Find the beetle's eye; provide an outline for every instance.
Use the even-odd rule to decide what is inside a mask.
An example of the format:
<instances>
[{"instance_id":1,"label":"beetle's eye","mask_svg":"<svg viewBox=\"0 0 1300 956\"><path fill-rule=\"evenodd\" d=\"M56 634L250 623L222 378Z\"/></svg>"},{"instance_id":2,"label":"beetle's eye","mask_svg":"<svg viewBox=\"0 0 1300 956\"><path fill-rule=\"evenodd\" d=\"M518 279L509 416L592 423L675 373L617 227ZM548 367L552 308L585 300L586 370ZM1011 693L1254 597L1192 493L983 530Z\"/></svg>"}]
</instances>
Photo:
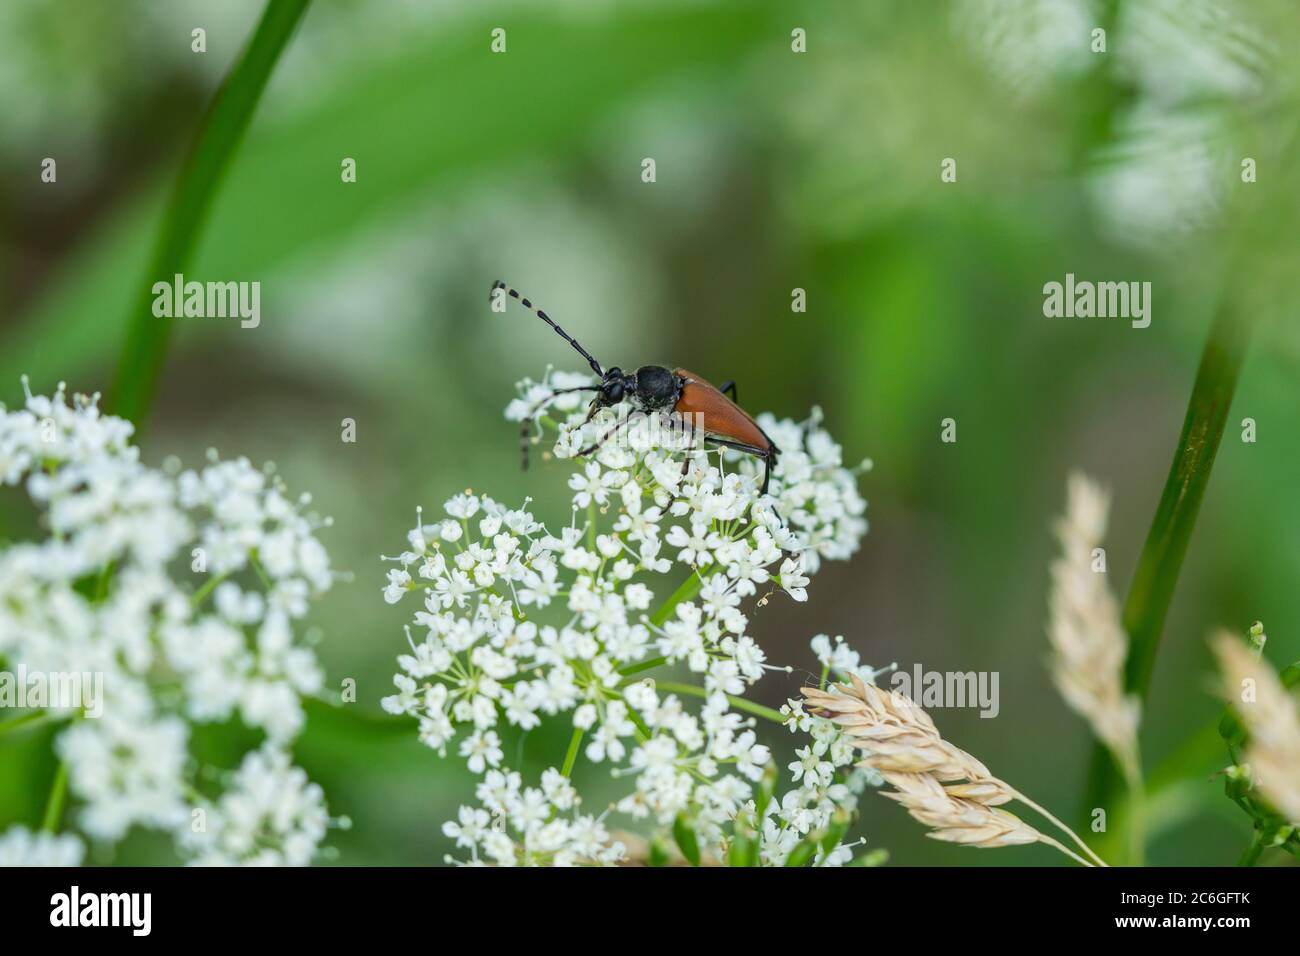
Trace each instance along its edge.
<instances>
[{"instance_id":1,"label":"beetle's eye","mask_svg":"<svg viewBox=\"0 0 1300 956\"><path fill-rule=\"evenodd\" d=\"M620 382L614 382L606 387L605 394L608 401L612 403L617 403L622 401L624 396L624 385Z\"/></svg>"}]
</instances>

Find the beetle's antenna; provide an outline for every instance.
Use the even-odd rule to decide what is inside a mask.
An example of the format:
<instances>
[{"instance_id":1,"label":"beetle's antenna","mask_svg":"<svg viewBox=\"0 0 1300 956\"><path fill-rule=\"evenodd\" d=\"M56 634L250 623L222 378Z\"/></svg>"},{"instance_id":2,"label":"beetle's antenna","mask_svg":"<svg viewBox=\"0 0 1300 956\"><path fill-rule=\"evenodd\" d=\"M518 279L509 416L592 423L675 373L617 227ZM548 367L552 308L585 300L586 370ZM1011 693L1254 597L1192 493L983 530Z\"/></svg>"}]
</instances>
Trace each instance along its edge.
<instances>
[{"instance_id":1,"label":"beetle's antenna","mask_svg":"<svg viewBox=\"0 0 1300 956\"><path fill-rule=\"evenodd\" d=\"M497 290L502 289L510 296L520 301L523 306L531 310L554 329L557 333L574 347L589 363L591 367L598 376L603 376L604 372L599 362L572 337L548 316L545 311L537 307L528 299L502 281L498 280L493 283L490 293L491 302Z\"/></svg>"}]
</instances>

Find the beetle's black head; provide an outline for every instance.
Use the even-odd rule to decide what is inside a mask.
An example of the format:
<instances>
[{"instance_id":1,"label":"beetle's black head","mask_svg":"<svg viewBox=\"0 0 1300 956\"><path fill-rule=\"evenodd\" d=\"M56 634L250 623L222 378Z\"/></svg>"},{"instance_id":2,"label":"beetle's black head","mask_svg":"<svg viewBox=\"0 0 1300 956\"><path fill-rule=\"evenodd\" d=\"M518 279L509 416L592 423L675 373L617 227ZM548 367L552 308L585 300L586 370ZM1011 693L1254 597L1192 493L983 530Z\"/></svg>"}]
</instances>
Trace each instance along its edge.
<instances>
[{"instance_id":1,"label":"beetle's black head","mask_svg":"<svg viewBox=\"0 0 1300 956\"><path fill-rule=\"evenodd\" d=\"M636 391L636 376L625 375L619 367L611 367L603 374L598 400L600 404L606 406L619 404Z\"/></svg>"},{"instance_id":2,"label":"beetle's black head","mask_svg":"<svg viewBox=\"0 0 1300 956\"><path fill-rule=\"evenodd\" d=\"M674 405L679 397L680 387L677 378L669 369L659 366L644 366L638 369L634 377L636 386L635 391L638 403L646 410L664 409Z\"/></svg>"}]
</instances>

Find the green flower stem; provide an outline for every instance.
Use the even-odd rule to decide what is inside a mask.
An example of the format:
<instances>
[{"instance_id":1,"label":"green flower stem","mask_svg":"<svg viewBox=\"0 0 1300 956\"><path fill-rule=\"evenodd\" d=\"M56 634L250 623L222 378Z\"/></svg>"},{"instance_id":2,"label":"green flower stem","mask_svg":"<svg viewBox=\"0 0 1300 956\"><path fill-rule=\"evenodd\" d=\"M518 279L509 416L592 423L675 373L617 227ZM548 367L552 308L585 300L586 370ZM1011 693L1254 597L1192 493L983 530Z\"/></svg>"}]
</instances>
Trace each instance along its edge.
<instances>
[{"instance_id":1,"label":"green flower stem","mask_svg":"<svg viewBox=\"0 0 1300 956\"><path fill-rule=\"evenodd\" d=\"M205 600L216 587L229 576L228 572L218 575L211 576L192 596L192 605L196 608L202 605Z\"/></svg>"},{"instance_id":2,"label":"green flower stem","mask_svg":"<svg viewBox=\"0 0 1300 956\"><path fill-rule=\"evenodd\" d=\"M1142 701L1148 689L1166 616L1226 422L1249 337L1247 327L1225 307L1216 315L1203 351L1174 459L1127 596L1122 620L1130 641L1124 676L1126 690ZM1099 742L1094 749L1090 776L1088 808L1113 806L1124 785L1123 771Z\"/></svg>"},{"instance_id":3,"label":"green flower stem","mask_svg":"<svg viewBox=\"0 0 1300 956\"><path fill-rule=\"evenodd\" d=\"M42 829L50 833L55 833L59 830L66 800L68 785L68 767L65 762L60 761L48 796L42 824Z\"/></svg>"},{"instance_id":4,"label":"green flower stem","mask_svg":"<svg viewBox=\"0 0 1300 956\"><path fill-rule=\"evenodd\" d=\"M565 778L569 777L575 764L584 732L582 728L574 728L568 747L563 765L560 772Z\"/></svg>"},{"instance_id":5,"label":"green flower stem","mask_svg":"<svg viewBox=\"0 0 1300 956\"><path fill-rule=\"evenodd\" d=\"M1129 865L1137 867L1145 865L1146 834L1146 812L1145 789L1140 772L1135 770L1125 775L1128 796L1127 819Z\"/></svg>"},{"instance_id":6,"label":"green flower stem","mask_svg":"<svg viewBox=\"0 0 1300 956\"><path fill-rule=\"evenodd\" d=\"M264 587L269 591L272 590L273 586L269 576L263 567L260 561L256 550L255 549L249 553L249 558L250 564L256 573Z\"/></svg>"},{"instance_id":7,"label":"green flower stem","mask_svg":"<svg viewBox=\"0 0 1300 956\"><path fill-rule=\"evenodd\" d=\"M741 697L726 694L727 699L733 707L768 720L778 724L785 724L785 718L779 711L753 702ZM656 689L663 692L685 694L705 699L711 695L705 688L696 685L667 681L656 681Z\"/></svg>"},{"instance_id":8,"label":"green flower stem","mask_svg":"<svg viewBox=\"0 0 1300 956\"><path fill-rule=\"evenodd\" d=\"M174 320L152 314L153 286L158 281L169 282L188 265L218 188L248 126L271 73L310 0L269 0L251 41L217 93L201 123L164 214L163 224L153 256L129 321L109 410L140 425L156 392Z\"/></svg>"},{"instance_id":9,"label":"green flower stem","mask_svg":"<svg viewBox=\"0 0 1300 956\"><path fill-rule=\"evenodd\" d=\"M639 713L628 706L627 712L628 718L635 724L635 735L640 743L647 743L653 734ZM625 697L617 690L604 689L603 693L616 700L625 701Z\"/></svg>"},{"instance_id":10,"label":"green flower stem","mask_svg":"<svg viewBox=\"0 0 1300 956\"><path fill-rule=\"evenodd\" d=\"M702 588L703 580L698 573L692 573L650 618L651 623L657 626L662 626L668 619L677 605L683 601L692 599Z\"/></svg>"},{"instance_id":11,"label":"green flower stem","mask_svg":"<svg viewBox=\"0 0 1300 956\"><path fill-rule=\"evenodd\" d=\"M663 665L667 663L667 658L661 656L624 667L619 669L618 673L625 676L633 675Z\"/></svg>"},{"instance_id":12,"label":"green flower stem","mask_svg":"<svg viewBox=\"0 0 1300 956\"><path fill-rule=\"evenodd\" d=\"M1217 721L1211 721L1200 727L1147 774L1144 788L1139 795L1130 790L1121 804L1107 814L1111 825L1108 833L1093 835L1094 847L1104 858L1122 860L1126 847L1132 848L1131 828L1126 822L1126 817L1138 811L1144 814L1150 836L1173 829L1190 819L1205 798L1199 787L1188 787L1188 778L1205 779L1221 761L1223 743L1218 731ZM1134 806L1134 800L1141 801L1141 809Z\"/></svg>"},{"instance_id":13,"label":"green flower stem","mask_svg":"<svg viewBox=\"0 0 1300 956\"><path fill-rule=\"evenodd\" d=\"M1251 842L1240 858L1237 865L1240 867L1249 867L1254 866L1262 853L1264 848L1263 841L1263 833L1261 829L1257 827L1253 830Z\"/></svg>"}]
</instances>

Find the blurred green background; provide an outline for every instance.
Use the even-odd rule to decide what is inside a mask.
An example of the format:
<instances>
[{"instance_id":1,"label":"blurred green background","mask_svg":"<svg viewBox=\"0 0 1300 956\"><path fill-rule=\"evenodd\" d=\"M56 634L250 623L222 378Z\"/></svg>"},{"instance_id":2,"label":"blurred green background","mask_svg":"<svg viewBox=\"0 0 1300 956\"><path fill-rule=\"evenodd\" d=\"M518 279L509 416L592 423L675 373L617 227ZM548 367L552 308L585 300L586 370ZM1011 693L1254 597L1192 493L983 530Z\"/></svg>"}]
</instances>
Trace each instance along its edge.
<instances>
[{"instance_id":1,"label":"blurred green background","mask_svg":"<svg viewBox=\"0 0 1300 956\"><path fill-rule=\"evenodd\" d=\"M410 608L383 604L381 554L400 550L418 503L432 510L467 485L510 503L533 495L538 515L567 518L564 467L519 472L515 429L500 417L517 378L579 362L525 312L491 313L486 288L501 276L541 303L606 364L676 363L738 384L745 407L802 418L817 403L850 461L875 460L862 482L872 528L855 560L824 566L804 606L776 600L752 618L769 660L815 670L807 639L842 633L869 663L1000 672L1001 715L990 721L969 710L935 712L944 735L1070 821L1083 816L1089 733L1052 690L1044 663L1050 531L1070 469L1083 468L1113 489L1110 582L1122 598L1169 469L1201 345L1214 312L1225 307L1260 321L1168 621L1141 735L1148 770L1218 715L1205 639L1211 627L1265 622L1275 665L1300 657L1300 522L1294 209L1300 16L1293 3L870 0L866 2L321 2L313 3L280 63L212 209L186 277L262 282L262 326L243 331L234 320L180 319L143 445L146 459L199 461L205 449L275 461L292 490L309 490L336 525L323 536L337 566L354 574L316 607L319 650L333 686L355 677L361 701L344 712L316 706L295 753L353 828L333 835L337 863L438 864L450 848L439 827L472 792L471 777L380 716ZM23 372L35 389L108 390L170 187L205 107L262 12L257 0L83 0L73 7L32 0L0 5L0 401L20 403ZM1211 775L1227 758L1210 746L1160 807L1150 863L1232 863L1250 828ZM977 852L934 843L893 803L867 795L858 830L899 864L1053 864L1047 847ZM1154 321L1045 319L1042 286L1070 272L1081 279L1151 281ZM0 743L0 823L37 823L54 764L42 735ZM568 733L561 727L510 744L527 769L558 761ZM171 862L164 838L138 834L96 862ZM39 532L21 495L0 496L0 529L10 536ZM756 698L778 707L800 679L774 674L757 685ZM220 763L235 743L220 729L200 743ZM606 773L579 762L578 782L608 790ZM491 28L507 29L508 53L489 52ZM39 181L42 158L57 158L57 184ZM944 417L957 419L957 444L939 442ZM193 27L207 29L207 54L190 52ZM340 442L341 419L357 420L357 444ZM1257 159L1258 182L1241 182L1241 158ZM356 158L357 183L340 182L342 158ZM939 181L943 158L957 159L957 183ZM791 312L791 289L807 290L807 313ZM1095 26L1108 31L1104 55L1089 50ZM641 182L642 158L656 159L657 183ZM1245 416L1257 421L1257 443L1239 440ZM807 53L791 52L792 29L807 31ZM772 734L784 765L791 737Z\"/></svg>"}]
</instances>

